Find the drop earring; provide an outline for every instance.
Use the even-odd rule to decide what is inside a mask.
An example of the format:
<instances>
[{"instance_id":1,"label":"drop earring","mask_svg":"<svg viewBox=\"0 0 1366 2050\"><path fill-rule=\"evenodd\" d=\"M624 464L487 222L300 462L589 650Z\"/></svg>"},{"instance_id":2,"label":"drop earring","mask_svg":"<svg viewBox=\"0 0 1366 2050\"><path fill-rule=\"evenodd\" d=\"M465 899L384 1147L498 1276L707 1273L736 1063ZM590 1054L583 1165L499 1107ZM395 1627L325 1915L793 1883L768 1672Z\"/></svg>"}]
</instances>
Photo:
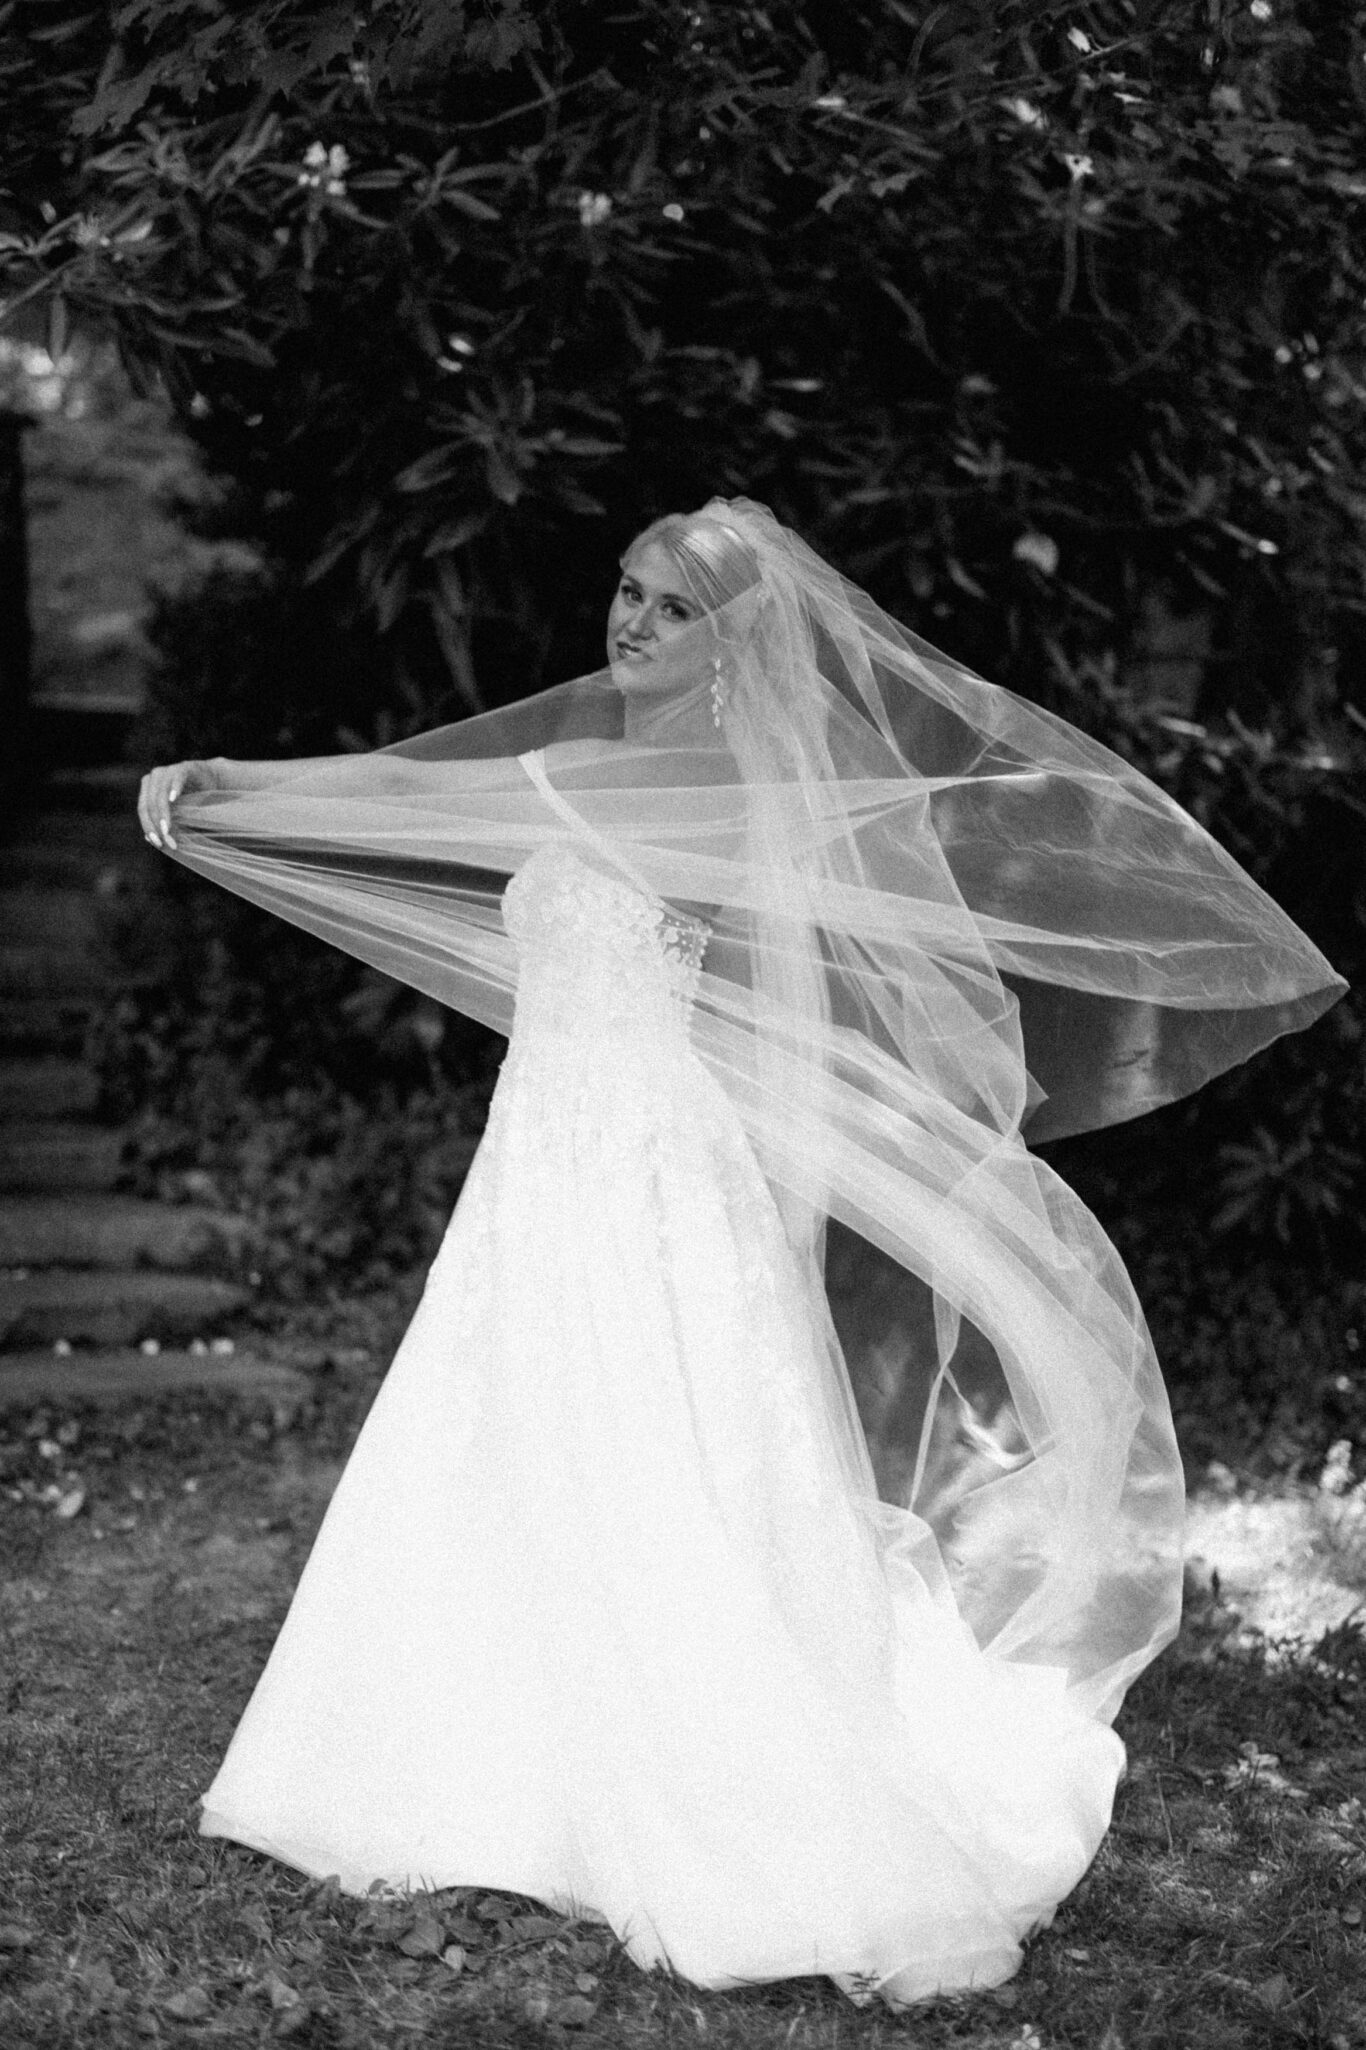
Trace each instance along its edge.
<instances>
[{"instance_id":1,"label":"drop earring","mask_svg":"<svg viewBox=\"0 0 1366 2050\"><path fill-rule=\"evenodd\" d=\"M713 723L719 729L721 725L724 696L722 677L722 661L719 654L713 658L713 679L711 687L711 706Z\"/></svg>"}]
</instances>

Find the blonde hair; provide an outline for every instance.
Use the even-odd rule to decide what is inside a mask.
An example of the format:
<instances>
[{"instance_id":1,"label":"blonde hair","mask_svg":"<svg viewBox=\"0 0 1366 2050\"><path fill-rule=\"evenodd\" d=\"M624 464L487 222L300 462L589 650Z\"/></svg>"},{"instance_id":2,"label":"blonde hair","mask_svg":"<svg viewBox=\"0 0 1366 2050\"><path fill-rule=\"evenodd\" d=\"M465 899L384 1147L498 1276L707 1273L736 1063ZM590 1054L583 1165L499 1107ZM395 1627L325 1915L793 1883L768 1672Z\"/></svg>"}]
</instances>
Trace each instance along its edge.
<instances>
[{"instance_id":1,"label":"blonde hair","mask_svg":"<svg viewBox=\"0 0 1366 2050\"><path fill-rule=\"evenodd\" d=\"M752 548L734 527L708 513L670 514L657 519L634 538L622 558L623 566L637 549L658 542L676 559L696 599L708 610L717 610L760 581L759 563Z\"/></svg>"}]
</instances>

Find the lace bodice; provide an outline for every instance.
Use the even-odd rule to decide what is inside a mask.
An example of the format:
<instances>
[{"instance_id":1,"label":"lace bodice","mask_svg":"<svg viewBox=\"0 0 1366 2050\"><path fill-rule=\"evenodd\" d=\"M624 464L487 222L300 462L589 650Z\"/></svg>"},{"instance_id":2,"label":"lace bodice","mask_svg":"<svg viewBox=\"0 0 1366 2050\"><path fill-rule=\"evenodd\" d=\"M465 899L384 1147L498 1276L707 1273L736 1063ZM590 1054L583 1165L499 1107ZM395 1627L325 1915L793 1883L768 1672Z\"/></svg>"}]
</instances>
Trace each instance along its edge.
<instances>
[{"instance_id":1,"label":"lace bodice","mask_svg":"<svg viewBox=\"0 0 1366 2050\"><path fill-rule=\"evenodd\" d=\"M535 1023L573 1036L614 1037L684 1028L699 976L709 930L703 921L654 902L624 876L611 873L569 843L549 843L532 854L509 882L503 898L504 922L521 958L517 1011L519 1031Z\"/></svg>"}]
</instances>

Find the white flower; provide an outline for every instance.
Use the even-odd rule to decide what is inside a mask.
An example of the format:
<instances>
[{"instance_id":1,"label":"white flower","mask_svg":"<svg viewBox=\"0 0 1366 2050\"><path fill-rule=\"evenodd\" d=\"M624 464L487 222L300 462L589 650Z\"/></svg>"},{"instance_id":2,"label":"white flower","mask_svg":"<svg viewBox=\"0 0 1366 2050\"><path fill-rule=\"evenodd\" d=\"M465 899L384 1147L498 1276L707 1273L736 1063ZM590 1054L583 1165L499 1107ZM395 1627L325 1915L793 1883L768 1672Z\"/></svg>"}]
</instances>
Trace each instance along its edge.
<instances>
[{"instance_id":1,"label":"white flower","mask_svg":"<svg viewBox=\"0 0 1366 2050\"><path fill-rule=\"evenodd\" d=\"M599 226L609 218L613 210L613 202L610 196L604 193L584 190L579 193L577 203L580 222L584 228L589 229Z\"/></svg>"},{"instance_id":2,"label":"white flower","mask_svg":"<svg viewBox=\"0 0 1366 2050\"><path fill-rule=\"evenodd\" d=\"M1273 16L1274 10L1270 0L1251 0L1249 11L1254 19L1261 21L1270 20Z\"/></svg>"},{"instance_id":3,"label":"white flower","mask_svg":"<svg viewBox=\"0 0 1366 2050\"><path fill-rule=\"evenodd\" d=\"M828 93L819 97L812 102L813 108L825 111L839 112L847 110L848 101L843 95L836 93Z\"/></svg>"},{"instance_id":4,"label":"white flower","mask_svg":"<svg viewBox=\"0 0 1366 2050\"><path fill-rule=\"evenodd\" d=\"M662 208L663 217L675 223L682 222L685 218L683 206L675 202L667 204Z\"/></svg>"},{"instance_id":5,"label":"white flower","mask_svg":"<svg viewBox=\"0 0 1366 2050\"><path fill-rule=\"evenodd\" d=\"M321 141L314 141L304 154L303 165L296 182L299 186L321 191L332 197L343 197L346 191L346 174L350 167L349 154L342 145L325 146Z\"/></svg>"},{"instance_id":6,"label":"white flower","mask_svg":"<svg viewBox=\"0 0 1366 2050\"><path fill-rule=\"evenodd\" d=\"M447 372L457 374L463 371L466 360L475 353L475 344L466 336L459 333L452 333L447 338L447 353L437 357L438 366Z\"/></svg>"},{"instance_id":7,"label":"white flower","mask_svg":"<svg viewBox=\"0 0 1366 2050\"><path fill-rule=\"evenodd\" d=\"M1074 183L1094 175L1094 160L1089 154L1064 153L1064 162Z\"/></svg>"},{"instance_id":8,"label":"white flower","mask_svg":"<svg viewBox=\"0 0 1366 2050\"><path fill-rule=\"evenodd\" d=\"M1340 1439L1331 1444L1319 1482L1320 1489L1334 1495L1344 1494L1350 1483L1353 1452L1353 1442L1349 1439Z\"/></svg>"},{"instance_id":9,"label":"white flower","mask_svg":"<svg viewBox=\"0 0 1366 2050\"><path fill-rule=\"evenodd\" d=\"M1016 97L1005 100L1001 103L1023 126L1040 127L1044 125L1045 118L1041 110L1030 101L1022 97Z\"/></svg>"},{"instance_id":10,"label":"white flower","mask_svg":"<svg viewBox=\"0 0 1366 2050\"><path fill-rule=\"evenodd\" d=\"M1013 545L1012 554L1015 559L1030 564L1046 576L1052 576L1058 568L1060 557L1059 545L1050 535L1033 529L1019 536Z\"/></svg>"},{"instance_id":11,"label":"white flower","mask_svg":"<svg viewBox=\"0 0 1366 2050\"><path fill-rule=\"evenodd\" d=\"M1091 53L1094 46L1085 31L1078 27L1072 27L1067 32L1069 42L1078 50L1085 53Z\"/></svg>"}]
</instances>

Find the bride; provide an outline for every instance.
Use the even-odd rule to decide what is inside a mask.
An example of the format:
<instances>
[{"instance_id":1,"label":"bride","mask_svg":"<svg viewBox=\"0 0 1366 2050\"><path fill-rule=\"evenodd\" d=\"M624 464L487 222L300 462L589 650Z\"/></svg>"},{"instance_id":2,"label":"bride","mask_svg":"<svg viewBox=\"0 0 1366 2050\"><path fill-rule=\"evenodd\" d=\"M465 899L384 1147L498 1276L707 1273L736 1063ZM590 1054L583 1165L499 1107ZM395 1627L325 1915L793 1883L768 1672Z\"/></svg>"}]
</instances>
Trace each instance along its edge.
<instances>
[{"instance_id":1,"label":"bride","mask_svg":"<svg viewBox=\"0 0 1366 2050\"><path fill-rule=\"evenodd\" d=\"M714 1988L812 1973L893 2005L1004 1980L1096 1854L1125 1756L1110 1723L1127 1685L1178 1626L1182 1479L1160 1375L1129 1279L1096 1221L1024 1142L1122 1119L1182 1093L1325 1009L1344 987L1320 954L1198 825L1119 757L919 643L753 502L718 501L657 523L630 545L609 617L607 670L376 754L281 763L189 762L151 772L139 798L146 837L195 869L510 1035L486 1131L413 1319L355 1445L272 1653L203 1805L202 1826L346 1888L490 1886L607 1921L635 1958ZM833 1215L899 1262L934 1313L876 1356L857 1401L823 1290L824 1227Z\"/></svg>"}]
</instances>

